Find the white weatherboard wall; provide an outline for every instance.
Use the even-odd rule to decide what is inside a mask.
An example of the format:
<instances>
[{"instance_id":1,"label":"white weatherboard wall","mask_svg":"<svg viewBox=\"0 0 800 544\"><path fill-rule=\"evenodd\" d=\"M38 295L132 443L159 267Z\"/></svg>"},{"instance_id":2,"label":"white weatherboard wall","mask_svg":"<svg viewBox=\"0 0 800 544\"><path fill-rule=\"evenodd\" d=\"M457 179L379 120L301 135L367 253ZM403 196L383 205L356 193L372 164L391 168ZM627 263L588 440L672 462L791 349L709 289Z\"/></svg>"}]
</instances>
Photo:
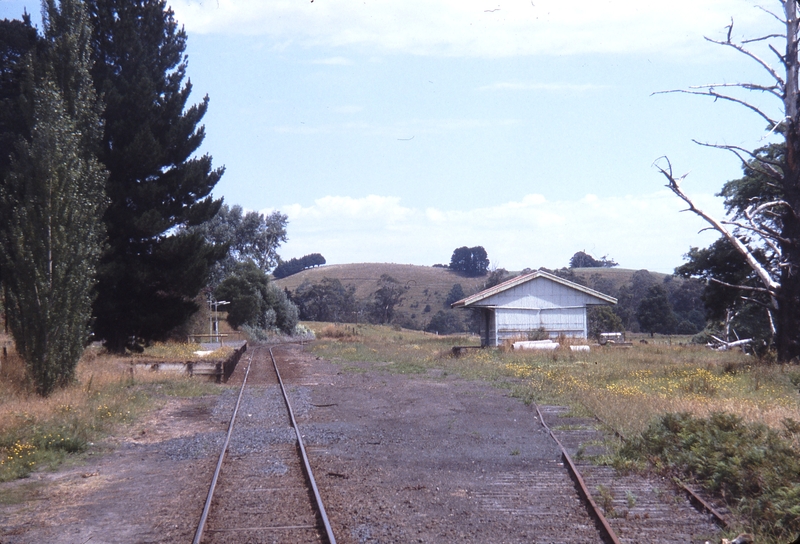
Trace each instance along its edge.
<instances>
[{"instance_id":1,"label":"white weatherboard wall","mask_svg":"<svg viewBox=\"0 0 800 544\"><path fill-rule=\"evenodd\" d=\"M552 338L560 335L585 338L587 334L587 324L586 309L587 305L601 305L614 304L616 300L603 294L543 272L539 270L529 275L474 295L454 305L483 309L484 315L482 337L484 345L496 346L506 339L525 337L528 333L543 328Z\"/></svg>"}]
</instances>

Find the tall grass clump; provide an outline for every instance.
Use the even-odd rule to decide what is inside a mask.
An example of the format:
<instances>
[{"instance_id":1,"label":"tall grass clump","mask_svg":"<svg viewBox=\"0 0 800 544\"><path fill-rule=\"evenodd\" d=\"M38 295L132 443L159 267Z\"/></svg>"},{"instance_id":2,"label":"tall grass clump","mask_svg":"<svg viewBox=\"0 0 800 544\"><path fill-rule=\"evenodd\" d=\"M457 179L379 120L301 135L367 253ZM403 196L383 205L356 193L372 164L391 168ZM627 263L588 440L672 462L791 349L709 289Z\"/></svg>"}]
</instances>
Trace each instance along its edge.
<instances>
[{"instance_id":1,"label":"tall grass clump","mask_svg":"<svg viewBox=\"0 0 800 544\"><path fill-rule=\"evenodd\" d=\"M88 349L77 365L75 381L65 387L56 389L49 397L38 396L26 373L25 364L13 349L0 365L0 481L6 481L26 476L36 470L54 468L71 456L85 452L96 442L118 427L132 422L144 411L155 407L164 396L193 396L216 391L215 386L192 378L161 373L148 372L133 375L129 363L130 359L105 356L92 349Z\"/></svg>"},{"instance_id":2,"label":"tall grass clump","mask_svg":"<svg viewBox=\"0 0 800 544\"><path fill-rule=\"evenodd\" d=\"M706 418L699 418L686 413L677 414L671 413L656 418L641 435L627 442L620 450L619 457L623 460L652 463L660 473L693 481L724 501L744 523L760 534L785 541L796 536L800 529L800 454L797 448L797 441L800 436L800 424L793 420L784 420L782 430L777 430L760 423L745 423L741 417L728 413L714 413Z\"/></svg>"}]
</instances>

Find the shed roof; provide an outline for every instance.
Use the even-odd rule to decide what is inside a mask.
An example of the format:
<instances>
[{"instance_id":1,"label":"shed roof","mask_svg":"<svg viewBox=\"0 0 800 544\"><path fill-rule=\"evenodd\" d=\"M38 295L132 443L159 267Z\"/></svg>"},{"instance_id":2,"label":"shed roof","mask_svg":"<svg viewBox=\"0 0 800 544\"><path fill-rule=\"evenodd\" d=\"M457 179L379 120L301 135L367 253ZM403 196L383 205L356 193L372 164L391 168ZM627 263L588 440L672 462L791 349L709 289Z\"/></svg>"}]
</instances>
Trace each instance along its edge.
<instances>
[{"instance_id":1,"label":"shed roof","mask_svg":"<svg viewBox=\"0 0 800 544\"><path fill-rule=\"evenodd\" d=\"M590 296L597 298L610 304L617 304L617 299L585 286L575 283L542 270L538 270L533 272L516 277L455 302L451 306L452 308L465 307L469 306L493 296L538 278L543 278L552 281Z\"/></svg>"}]
</instances>

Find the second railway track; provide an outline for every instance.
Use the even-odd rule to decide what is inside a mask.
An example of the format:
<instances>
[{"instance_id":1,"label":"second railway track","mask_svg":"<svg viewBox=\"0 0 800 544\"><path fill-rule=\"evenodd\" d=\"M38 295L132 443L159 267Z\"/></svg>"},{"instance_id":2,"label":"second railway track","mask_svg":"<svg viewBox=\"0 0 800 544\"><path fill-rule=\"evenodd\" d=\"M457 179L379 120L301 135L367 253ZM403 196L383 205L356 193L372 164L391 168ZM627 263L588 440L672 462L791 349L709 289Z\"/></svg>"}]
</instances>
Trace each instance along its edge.
<instances>
[{"instance_id":1,"label":"second railway track","mask_svg":"<svg viewBox=\"0 0 800 544\"><path fill-rule=\"evenodd\" d=\"M309 467L300 434L297 429L290 398L280 376L278 358L281 348L255 347L249 356L234 414L229 429L229 442L214 477L204 513L195 536L195 543L336 543Z\"/></svg>"}]
</instances>

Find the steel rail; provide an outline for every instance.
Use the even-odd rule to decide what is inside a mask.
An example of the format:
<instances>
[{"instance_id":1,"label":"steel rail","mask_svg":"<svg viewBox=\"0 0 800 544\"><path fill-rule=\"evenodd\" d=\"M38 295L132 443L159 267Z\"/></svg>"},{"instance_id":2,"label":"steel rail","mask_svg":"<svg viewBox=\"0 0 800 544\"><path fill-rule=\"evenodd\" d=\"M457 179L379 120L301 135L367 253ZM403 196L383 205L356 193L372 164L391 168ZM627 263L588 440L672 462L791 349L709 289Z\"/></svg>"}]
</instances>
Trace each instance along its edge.
<instances>
[{"instance_id":1,"label":"steel rail","mask_svg":"<svg viewBox=\"0 0 800 544\"><path fill-rule=\"evenodd\" d=\"M723 528L728 527L729 523L726 517L718 511L689 486L678 479L674 477L673 481L678 488L685 492L690 502L698 511L710 514L714 519L716 524ZM592 416L610 430L624 443L629 443L627 437L614 427L596 414L586 404L580 403L584 408L594 415Z\"/></svg>"},{"instance_id":2,"label":"steel rail","mask_svg":"<svg viewBox=\"0 0 800 544\"><path fill-rule=\"evenodd\" d=\"M601 532L605 533L605 539L612 544L621 544L619 539L593 498L579 471L565 448L546 423L538 405L535 405L540 421L561 450L567 469L578 484L579 490L584 499L590 506L590 513L593 515L600 526Z\"/></svg>"},{"instance_id":3,"label":"steel rail","mask_svg":"<svg viewBox=\"0 0 800 544\"><path fill-rule=\"evenodd\" d=\"M251 354L235 406L230 421L227 433L215 470L201 517L193 540L193 544L199 544L201 539L206 521L209 513L212 500L223 462L230 440L234 426L235 419L237 415L253 359L257 348L254 348Z\"/></svg>"},{"instance_id":4,"label":"steel rail","mask_svg":"<svg viewBox=\"0 0 800 544\"><path fill-rule=\"evenodd\" d=\"M676 485L684 491L695 508L702 512L707 512L714 518L716 523L722 528L727 528L729 524L726 517L715 509L713 506L701 497L692 489L689 486L678 480L675 480Z\"/></svg>"},{"instance_id":5,"label":"steel rail","mask_svg":"<svg viewBox=\"0 0 800 544\"><path fill-rule=\"evenodd\" d=\"M314 478L299 428L296 421L290 402L273 353L273 348L269 348L269 351L285 402L297 439L298 448L302 457L305 473L308 480L313 491L318 510L325 529L326 534L329 544L336 544L336 540L324 507L323 502Z\"/></svg>"}]
</instances>

